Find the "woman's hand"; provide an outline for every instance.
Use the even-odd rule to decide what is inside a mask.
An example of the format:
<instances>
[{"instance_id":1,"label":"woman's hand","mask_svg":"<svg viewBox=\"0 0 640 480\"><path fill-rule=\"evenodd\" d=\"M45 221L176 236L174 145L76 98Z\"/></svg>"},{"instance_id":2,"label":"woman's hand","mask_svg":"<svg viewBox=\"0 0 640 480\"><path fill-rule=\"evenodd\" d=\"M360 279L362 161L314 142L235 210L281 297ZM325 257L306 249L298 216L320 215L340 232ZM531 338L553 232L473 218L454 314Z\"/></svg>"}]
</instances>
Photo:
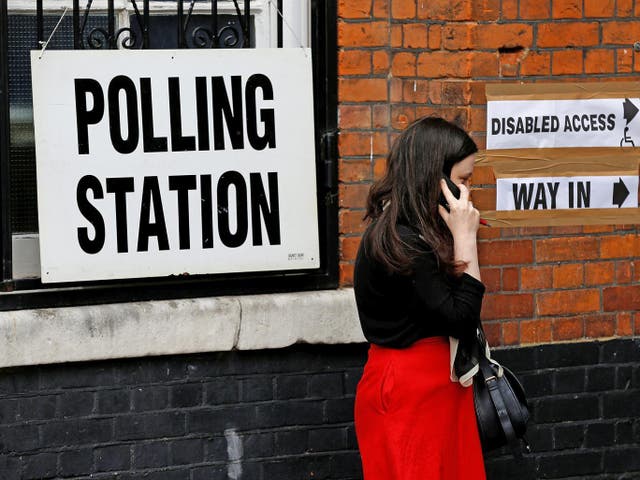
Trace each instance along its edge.
<instances>
[{"instance_id":1,"label":"woman's hand","mask_svg":"<svg viewBox=\"0 0 640 480\"><path fill-rule=\"evenodd\" d=\"M472 203L469 199L469 189L463 184L458 185L461 193L459 199L455 198L446 184L445 180L441 180L441 188L449 207L449 211L440 205L438 206L440 214L450 230L452 234L454 242L454 259L455 261L464 263L465 267L463 271L480 281L480 272L478 260L477 243L477 232L479 228L479 224L480 216L478 210L474 208Z\"/></svg>"},{"instance_id":2,"label":"woman's hand","mask_svg":"<svg viewBox=\"0 0 640 480\"><path fill-rule=\"evenodd\" d=\"M458 185L460 192L460 198L456 199L451 192L445 181L441 179L441 188L449 207L449 211L441 205L438 206L439 212L453 235L454 239L458 238L462 239L471 236L475 238L479 227L480 216L478 210L474 208L472 203L469 199L469 191L464 184Z\"/></svg>"}]
</instances>

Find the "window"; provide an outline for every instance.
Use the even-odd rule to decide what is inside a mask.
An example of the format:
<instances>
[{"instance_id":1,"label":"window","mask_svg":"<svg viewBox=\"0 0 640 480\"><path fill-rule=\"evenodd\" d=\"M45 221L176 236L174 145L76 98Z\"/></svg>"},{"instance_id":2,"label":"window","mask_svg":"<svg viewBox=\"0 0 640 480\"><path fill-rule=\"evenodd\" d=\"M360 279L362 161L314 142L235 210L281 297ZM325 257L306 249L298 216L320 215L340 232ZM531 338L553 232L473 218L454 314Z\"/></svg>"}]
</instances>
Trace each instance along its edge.
<instances>
[{"instance_id":1,"label":"window","mask_svg":"<svg viewBox=\"0 0 640 480\"><path fill-rule=\"evenodd\" d=\"M218 46L222 48L262 48L311 46L313 53L316 154L321 266L313 271L300 271L196 276L178 279L147 279L129 282L115 281L63 284L47 286L40 283L33 119L29 56L29 50L37 47L39 35L47 44L47 49L72 49L80 43L82 48L107 47L109 27L116 31L117 48L143 48L142 24L144 7L149 6L148 35L144 46L150 48L211 47L211 38L204 31L211 26L213 4L209 1L183 2L172 0L146 2L129 0L88 2L83 6L71 0L42 0L42 17L36 15L36 0L10 0L0 5L0 32L7 32L0 39L0 59L3 76L0 80L0 113L8 119L0 133L1 243L0 247L3 263L0 309L109 302L142 299L279 291L335 287L337 283L337 216L335 174L336 163L333 139L336 124L335 23L335 1L255 0L250 1L248 39L243 27L245 1L219 0L217 4ZM182 26L186 26L183 46L178 40L177 14L182 14ZM83 32L81 39L75 21Z\"/></svg>"}]
</instances>

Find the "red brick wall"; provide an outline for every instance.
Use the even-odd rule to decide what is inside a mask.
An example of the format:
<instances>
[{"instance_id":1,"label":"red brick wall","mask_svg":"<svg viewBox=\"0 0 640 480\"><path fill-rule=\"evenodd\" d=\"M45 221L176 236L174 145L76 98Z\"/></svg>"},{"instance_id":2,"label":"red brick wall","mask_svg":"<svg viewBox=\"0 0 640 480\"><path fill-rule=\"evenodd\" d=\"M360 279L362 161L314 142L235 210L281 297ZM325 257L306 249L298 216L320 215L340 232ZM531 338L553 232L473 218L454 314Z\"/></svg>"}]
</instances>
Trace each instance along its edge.
<instances>
[{"instance_id":1,"label":"red brick wall","mask_svg":"<svg viewBox=\"0 0 640 480\"><path fill-rule=\"evenodd\" d=\"M634 52L632 44L640 38L640 3L629 0L414 0L339 0L338 14L339 76L339 141L341 284L352 284L354 256L363 230L363 208L370 183L384 172L386 151L395 134L416 117L435 114L456 122L470 132L481 149L485 144L486 112L485 83L491 81L635 80L640 69L640 54ZM480 254L483 280L488 288L482 313L491 342L498 346L634 335L640 334L640 241L636 225L528 228L481 228ZM494 184L492 173L477 167L473 180L477 184Z\"/></svg>"}]
</instances>

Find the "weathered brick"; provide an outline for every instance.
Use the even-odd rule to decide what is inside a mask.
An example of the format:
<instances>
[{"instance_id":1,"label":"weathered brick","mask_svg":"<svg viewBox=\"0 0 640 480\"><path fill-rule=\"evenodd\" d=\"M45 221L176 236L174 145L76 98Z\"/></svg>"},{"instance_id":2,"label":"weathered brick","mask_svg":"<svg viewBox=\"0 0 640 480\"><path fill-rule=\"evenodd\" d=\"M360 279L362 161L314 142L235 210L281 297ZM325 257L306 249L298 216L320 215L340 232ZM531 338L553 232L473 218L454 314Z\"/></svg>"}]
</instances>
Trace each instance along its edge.
<instances>
[{"instance_id":1,"label":"weathered brick","mask_svg":"<svg viewBox=\"0 0 640 480\"><path fill-rule=\"evenodd\" d=\"M185 415L179 411L165 412L152 414L138 415L128 415L120 416L115 419L115 435L118 440L151 439L157 437L170 437L183 435L185 431Z\"/></svg>"},{"instance_id":2,"label":"weathered brick","mask_svg":"<svg viewBox=\"0 0 640 480\"><path fill-rule=\"evenodd\" d=\"M488 293L501 291L501 268L492 268L483 266L480 268L482 281Z\"/></svg>"},{"instance_id":3,"label":"weathered brick","mask_svg":"<svg viewBox=\"0 0 640 480\"><path fill-rule=\"evenodd\" d=\"M376 162L373 165L373 179L375 180L379 180L386 173L387 169L387 159L385 158L380 158L374 161Z\"/></svg>"},{"instance_id":4,"label":"weathered brick","mask_svg":"<svg viewBox=\"0 0 640 480\"><path fill-rule=\"evenodd\" d=\"M483 300L482 314L482 318L487 320L496 319L529 318L533 316L533 295L529 294L486 294Z\"/></svg>"},{"instance_id":5,"label":"weathered brick","mask_svg":"<svg viewBox=\"0 0 640 480\"><path fill-rule=\"evenodd\" d=\"M615 0L584 0L584 13L585 17L603 17L601 18L611 17L614 15L615 5L616 4ZM618 4L622 4L622 0L618 0Z\"/></svg>"},{"instance_id":6,"label":"weathered brick","mask_svg":"<svg viewBox=\"0 0 640 480\"><path fill-rule=\"evenodd\" d=\"M525 76L538 76L549 75L551 72L551 52L528 51L523 58L521 64L521 74Z\"/></svg>"},{"instance_id":7,"label":"weathered brick","mask_svg":"<svg viewBox=\"0 0 640 480\"><path fill-rule=\"evenodd\" d=\"M353 286L354 276L354 267L353 263L340 262L339 267L339 276L340 284L346 286Z\"/></svg>"},{"instance_id":8,"label":"weathered brick","mask_svg":"<svg viewBox=\"0 0 640 480\"><path fill-rule=\"evenodd\" d=\"M584 320L582 316L578 317L573 317L557 318L552 320L552 337L554 341L562 341L578 339L584 337Z\"/></svg>"},{"instance_id":9,"label":"weathered brick","mask_svg":"<svg viewBox=\"0 0 640 480\"><path fill-rule=\"evenodd\" d=\"M372 125L372 110L370 106L366 105L340 105L338 109L339 126L342 130L353 129L370 129Z\"/></svg>"},{"instance_id":10,"label":"weathered brick","mask_svg":"<svg viewBox=\"0 0 640 480\"><path fill-rule=\"evenodd\" d=\"M484 329L486 339L490 346L495 347L502 345L502 327L500 322L483 322L483 331Z\"/></svg>"},{"instance_id":11,"label":"weathered brick","mask_svg":"<svg viewBox=\"0 0 640 480\"><path fill-rule=\"evenodd\" d=\"M633 316L627 312L621 312L616 315L616 321L615 334L618 336L630 336L634 334Z\"/></svg>"},{"instance_id":12,"label":"weathered brick","mask_svg":"<svg viewBox=\"0 0 640 480\"><path fill-rule=\"evenodd\" d=\"M602 23L602 45L621 45L626 46L631 45L639 38L640 32L640 25L636 22L607 21Z\"/></svg>"},{"instance_id":13,"label":"weathered brick","mask_svg":"<svg viewBox=\"0 0 640 480\"><path fill-rule=\"evenodd\" d=\"M344 210L344 209L339 212L339 227L340 233L350 234L359 233L363 233L366 225L363 219L364 214L364 210Z\"/></svg>"},{"instance_id":14,"label":"weathered brick","mask_svg":"<svg viewBox=\"0 0 640 480\"><path fill-rule=\"evenodd\" d=\"M390 4L391 0L373 0L373 10L374 18L381 18L388 19L390 14Z\"/></svg>"},{"instance_id":15,"label":"weathered brick","mask_svg":"<svg viewBox=\"0 0 640 480\"><path fill-rule=\"evenodd\" d=\"M391 127L397 130L402 130L404 129L417 118L416 114L417 115L415 106L401 105L397 106L391 106Z\"/></svg>"},{"instance_id":16,"label":"weathered brick","mask_svg":"<svg viewBox=\"0 0 640 480\"><path fill-rule=\"evenodd\" d=\"M612 258L627 258L640 256L640 237L636 233L631 235L621 235L601 237L600 244L601 258L605 259Z\"/></svg>"},{"instance_id":17,"label":"weathered brick","mask_svg":"<svg viewBox=\"0 0 640 480\"><path fill-rule=\"evenodd\" d=\"M90 414L93 409L93 396L91 392L77 392L68 392L59 396L53 395L43 395L32 397L24 397L20 399L18 413L22 420L42 420L51 419L56 416L56 405L59 404L62 416L67 416L74 411L75 407L82 414ZM67 400L69 405L67 406Z\"/></svg>"},{"instance_id":18,"label":"weathered brick","mask_svg":"<svg viewBox=\"0 0 640 480\"><path fill-rule=\"evenodd\" d=\"M508 321L502 323L502 331L503 341L504 345L515 345L519 344L520 340L520 321Z\"/></svg>"},{"instance_id":19,"label":"weathered brick","mask_svg":"<svg viewBox=\"0 0 640 480\"><path fill-rule=\"evenodd\" d=\"M162 386L146 386L133 389L132 399L133 410L137 411L160 410L168 407L169 401L169 391L168 387Z\"/></svg>"},{"instance_id":20,"label":"weathered brick","mask_svg":"<svg viewBox=\"0 0 640 480\"><path fill-rule=\"evenodd\" d=\"M424 24L421 23L417 24L407 24L403 25L403 45L405 48L416 49L424 49L428 47L428 26Z\"/></svg>"},{"instance_id":21,"label":"weathered brick","mask_svg":"<svg viewBox=\"0 0 640 480\"><path fill-rule=\"evenodd\" d=\"M614 315L598 315L585 318L585 336L593 338L609 337L614 335L616 323Z\"/></svg>"},{"instance_id":22,"label":"weathered brick","mask_svg":"<svg viewBox=\"0 0 640 480\"><path fill-rule=\"evenodd\" d=\"M617 73L629 73L633 71L634 53L632 49L628 48L621 48L616 50L616 69Z\"/></svg>"},{"instance_id":23,"label":"weathered brick","mask_svg":"<svg viewBox=\"0 0 640 480\"><path fill-rule=\"evenodd\" d=\"M584 281L584 270L582 264L561 264L553 267L553 288L564 288L577 287L582 285Z\"/></svg>"},{"instance_id":24,"label":"weathered brick","mask_svg":"<svg viewBox=\"0 0 640 480\"><path fill-rule=\"evenodd\" d=\"M418 58L417 71L418 76L430 78L457 77L469 77L471 72L471 54L466 52L457 52L433 51L420 54Z\"/></svg>"},{"instance_id":25,"label":"weathered brick","mask_svg":"<svg viewBox=\"0 0 640 480\"><path fill-rule=\"evenodd\" d=\"M500 18L501 8L501 0L478 0L472 3L472 17L478 21L496 21Z\"/></svg>"},{"instance_id":26,"label":"weathered brick","mask_svg":"<svg viewBox=\"0 0 640 480\"><path fill-rule=\"evenodd\" d=\"M390 78L390 101L392 105L401 103L403 98L403 87L405 80L401 78Z\"/></svg>"},{"instance_id":27,"label":"weathered brick","mask_svg":"<svg viewBox=\"0 0 640 480\"><path fill-rule=\"evenodd\" d=\"M165 441L157 442L141 444L136 445L133 450L133 466L138 469L164 467L169 465L169 444Z\"/></svg>"},{"instance_id":28,"label":"weathered brick","mask_svg":"<svg viewBox=\"0 0 640 480\"><path fill-rule=\"evenodd\" d=\"M387 79L369 78L364 79L342 78L339 81L339 100L346 102L386 101L388 96L387 91Z\"/></svg>"},{"instance_id":29,"label":"weathered brick","mask_svg":"<svg viewBox=\"0 0 640 480\"><path fill-rule=\"evenodd\" d=\"M528 20L539 19L548 19L551 15L551 11L550 2L547 0L534 1L528 0L519 2L519 18Z\"/></svg>"},{"instance_id":30,"label":"weathered brick","mask_svg":"<svg viewBox=\"0 0 640 480\"><path fill-rule=\"evenodd\" d=\"M519 290L520 268L502 268L502 287L504 291L515 291Z\"/></svg>"},{"instance_id":31,"label":"weathered brick","mask_svg":"<svg viewBox=\"0 0 640 480\"><path fill-rule=\"evenodd\" d=\"M391 14L394 19L410 19L416 17L416 4L415 0L393 0L391 4Z\"/></svg>"},{"instance_id":32,"label":"weathered brick","mask_svg":"<svg viewBox=\"0 0 640 480\"><path fill-rule=\"evenodd\" d=\"M24 456L21 458L22 462L22 474L21 479L28 480L40 480L55 477L56 471L57 457L55 453L41 453L34 455Z\"/></svg>"},{"instance_id":33,"label":"weathered brick","mask_svg":"<svg viewBox=\"0 0 640 480\"><path fill-rule=\"evenodd\" d=\"M361 19L370 17L372 13L372 0L339 0L337 7L338 17L343 18Z\"/></svg>"},{"instance_id":34,"label":"weathered brick","mask_svg":"<svg viewBox=\"0 0 640 480\"><path fill-rule=\"evenodd\" d=\"M518 16L518 8L519 0L502 0L501 7L501 18L504 20L515 20Z\"/></svg>"},{"instance_id":35,"label":"weathered brick","mask_svg":"<svg viewBox=\"0 0 640 480\"><path fill-rule=\"evenodd\" d=\"M390 57L388 52L383 50L377 50L373 52L372 57L373 74L376 75L387 74L390 66Z\"/></svg>"},{"instance_id":36,"label":"weathered brick","mask_svg":"<svg viewBox=\"0 0 640 480\"><path fill-rule=\"evenodd\" d=\"M609 287L603 289L603 306L604 310L609 312L614 311L636 311L640 310L640 285L633 285L629 286Z\"/></svg>"},{"instance_id":37,"label":"weathered brick","mask_svg":"<svg viewBox=\"0 0 640 480\"><path fill-rule=\"evenodd\" d=\"M540 293L536 294L536 313L539 315L556 315L595 312L600 310L600 294L598 290L590 289L582 290L565 290Z\"/></svg>"},{"instance_id":38,"label":"weathered brick","mask_svg":"<svg viewBox=\"0 0 640 480\"><path fill-rule=\"evenodd\" d=\"M367 75L372 73L372 63L371 52L362 50L342 50L338 52L338 75Z\"/></svg>"},{"instance_id":39,"label":"weathered brick","mask_svg":"<svg viewBox=\"0 0 640 480\"><path fill-rule=\"evenodd\" d=\"M619 17L628 17L634 15L634 0L616 0L616 15ZM635 5L636 10L640 10L640 5ZM607 0L610 1L612 0Z\"/></svg>"},{"instance_id":40,"label":"weathered brick","mask_svg":"<svg viewBox=\"0 0 640 480\"><path fill-rule=\"evenodd\" d=\"M529 321L522 321L520 325L520 344L539 343L549 343L552 339L552 329L551 320L533 320Z\"/></svg>"},{"instance_id":41,"label":"weathered brick","mask_svg":"<svg viewBox=\"0 0 640 480\"><path fill-rule=\"evenodd\" d=\"M611 49L590 49L585 52L584 67L585 73L590 74L615 73L615 51Z\"/></svg>"},{"instance_id":42,"label":"weathered brick","mask_svg":"<svg viewBox=\"0 0 640 480\"><path fill-rule=\"evenodd\" d=\"M346 132L341 132L338 138L338 147L341 156L361 156L380 155L385 153L388 149L386 132L364 132L348 131Z\"/></svg>"},{"instance_id":43,"label":"weathered brick","mask_svg":"<svg viewBox=\"0 0 640 480\"><path fill-rule=\"evenodd\" d=\"M388 127L390 123L390 107L388 104L378 105L373 105L373 114L372 112L373 120L373 128L379 129Z\"/></svg>"},{"instance_id":44,"label":"weathered brick","mask_svg":"<svg viewBox=\"0 0 640 480\"><path fill-rule=\"evenodd\" d=\"M390 44L391 48L401 48L402 46L403 38L402 25L398 24L392 24L390 32Z\"/></svg>"},{"instance_id":45,"label":"weathered brick","mask_svg":"<svg viewBox=\"0 0 640 480\"><path fill-rule=\"evenodd\" d=\"M582 0L554 0L552 4L552 14L553 18L581 18L583 13L582 12Z\"/></svg>"},{"instance_id":46,"label":"weathered brick","mask_svg":"<svg viewBox=\"0 0 640 480\"><path fill-rule=\"evenodd\" d=\"M437 20L458 21L473 20L472 2L461 0L433 0L429 1L419 2L417 12L418 18L422 19Z\"/></svg>"},{"instance_id":47,"label":"weathered brick","mask_svg":"<svg viewBox=\"0 0 640 480\"><path fill-rule=\"evenodd\" d=\"M576 47L598 45L599 41L599 26L597 22L569 22L565 23L543 23L538 26L537 46L542 48L563 47Z\"/></svg>"},{"instance_id":48,"label":"weathered brick","mask_svg":"<svg viewBox=\"0 0 640 480\"><path fill-rule=\"evenodd\" d=\"M404 102L409 103L414 103L423 104L427 102L429 87L429 82L425 80L411 79L407 79L403 81L403 92L402 97Z\"/></svg>"},{"instance_id":49,"label":"weathered brick","mask_svg":"<svg viewBox=\"0 0 640 480\"><path fill-rule=\"evenodd\" d=\"M474 32L477 25L476 23L450 23L442 27L442 48L449 50L468 50L476 47L474 39Z\"/></svg>"},{"instance_id":50,"label":"weathered brick","mask_svg":"<svg viewBox=\"0 0 640 480\"><path fill-rule=\"evenodd\" d=\"M442 31L443 29L441 25L429 25L428 32L428 48L435 50L440 49L442 45Z\"/></svg>"},{"instance_id":51,"label":"weathered brick","mask_svg":"<svg viewBox=\"0 0 640 480\"><path fill-rule=\"evenodd\" d=\"M571 261L595 259L600 259L599 248L599 239L591 237L564 237L560 238L542 239L535 241L536 245L536 262Z\"/></svg>"},{"instance_id":52,"label":"weathered brick","mask_svg":"<svg viewBox=\"0 0 640 480\"><path fill-rule=\"evenodd\" d=\"M583 73L584 65L584 56L582 50L558 50L553 52L552 67L552 75L575 75Z\"/></svg>"},{"instance_id":53,"label":"weathered brick","mask_svg":"<svg viewBox=\"0 0 640 480\"><path fill-rule=\"evenodd\" d=\"M123 413L129 411L131 407L130 390L103 390L96 393L96 403L97 413L105 414L112 413Z\"/></svg>"},{"instance_id":54,"label":"weathered brick","mask_svg":"<svg viewBox=\"0 0 640 480\"><path fill-rule=\"evenodd\" d=\"M615 278L615 262L590 262L585 264L585 285L589 286L609 284L613 283Z\"/></svg>"},{"instance_id":55,"label":"weathered brick","mask_svg":"<svg viewBox=\"0 0 640 480\"><path fill-rule=\"evenodd\" d=\"M340 240L340 259L344 261L351 261L355 260L356 256L361 240L361 236L357 236L353 237L342 237Z\"/></svg>"},{"instance_id":56,"label":"weathered brick","mask_svg":"<svg viewBox=\"0 0 640 480\"><path fill-rule=\"evenodd\" d=\"M365 23L349 23L338 20L338 44L342 47L368 47L385 46L389 38L389 26L387 22L381 21L377 21Z\"/></svg>"},{"instance_id":57,"label":"weathered brick","mask_svg":"<svg viewBox=\"0 0 640 480\"><path fill-rule=\"evenodd\" d=\"M63 477L79 476L92 471L93 463L93 452L92 448L82 448L75 450L61 452L59 456L59 474Z\"/></svg>"},{"instance_id":58,"label":"weathered brick","mask_svg":"<svg viewBox=\"0 0 640 480\"><path fill-rule=\"evenodd\" d=\"M553 266L524 266L521 271L521 285L523 290L531 290L548 289L552 287L553 279Z\"/></svg>"},{"instance_id":59,"label":"weathered brick","mask_svg":"<svg viewBox=\"0 0 640 480\"><path fill-rule=\"evenodd\" d=\"M616 261L615 277L616 283L619 285L631 283L632 279L632 268L631 264L627 261Z\"/></svg>"},{"instance_id":60,"label":"weathered brick","mask_svg":"<svg viewBox=\"0 0 640 480\"><path fill-rule=\"evenodd\" d=\"M191 407L201 405L203 401L203 388L201 383L190 383L186 384L182 384L176 385L171 388L171 398L170 405L173 407Z\"/></svg>"},{"instance_id":61,"label":"weathered brick","mask_svg":"<svg viewBox=\"0 0 640 480\"><path fill-rule=\"evenodd\" d=\"M186 439L173 441L169 444L170 456L170 463L174 465L199 464L203 462L204 454L203 455L204 443L202 439Z\"/></svg>"},{"instance_id":62,"label":"weathered brick","mask_svg":"<svg viewBox=\"0 0 640 480\"><path fill-rule=\"evenodd\" d=\"M342 181L349 182L359 182L371 179L372 171L372 166L369 159L339 159L338 167L339 177Z\"/></svg>"},{"instance_id":63,"label":"weathered brick","mask_svg":"<svg viewBox=\"0 0 640 480\"><path fill-rule=\"evenodd\" d=\"M417 58L416 54L409 52L399 52L394 55L392 59L391 72L395 77L412 77L416 76L416 66Z\"/></svg>"},{"instance_id":64,"label":"weathered brick","mask_svg":"<svg viewBox=\"0 0 640 480\"><path fill-rule=\"evenodd\" d=\"M97 472L107 472L119 470L125 470L129 469L131 456L130 447L127 445L114 445L110 446L100 447L94 450L94 463Z\"/></svg>"},{"instance_id":65,"label":"weathered brick","mask_svg":"<svg viewBox=\"0 0 640 480\"><path fill-rule=\"evenodd\" d=\"M508 240L496 240L494 241L486 241L480 242L478 248L480 263L483 265L495 265L524 264L531 263L533 259L533 242L530 240L520 240L516 241Z\"/></svg>"},{"instance_id":66,"label":"weathered brick","mask_svg":"<svg viewBox=\"0 0 640 480\"><path fill-rule=\"evenodd\" d=\"M458 49L476 49L480 50L487 49L512 48L519 47L528 47L532 45L533 39L533 29L532 25L521 23L513 23L497 24L489 23L487 24L455 24L445 27L443 31L443 44L444 48L453 50Z\"/></svg>"}]
</instances>

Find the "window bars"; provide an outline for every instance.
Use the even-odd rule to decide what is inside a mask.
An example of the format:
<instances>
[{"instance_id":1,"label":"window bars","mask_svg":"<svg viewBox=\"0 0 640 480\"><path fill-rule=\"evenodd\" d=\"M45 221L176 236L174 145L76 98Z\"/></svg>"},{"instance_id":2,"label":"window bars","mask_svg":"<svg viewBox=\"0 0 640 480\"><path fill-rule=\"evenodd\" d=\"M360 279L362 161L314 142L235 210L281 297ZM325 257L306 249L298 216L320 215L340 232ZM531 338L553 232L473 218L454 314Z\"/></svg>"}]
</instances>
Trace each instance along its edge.
<instances>
[{"instance_id":1,"label":"window bars","mask_svg":"<svg viewBox=\"0 0 640 480\"><path fill-rule=\"evenodd\" d=\"M132 25L118 28L116 20L115 0L107 0L106 26L87 28L88 22L94 0L88 0L85 6L81 7L80 0L73 0L73 25L74 49L117 49L150 48L150 33L152 24L150 20L150 0L129 0L133 12ZM176 0L176 24L178 48L188 48L192 46L196 48L249 48L251 43L250 0L244 0L242 11L237 0L231 0L236 14L236 22L223 22L218 11L218 0L210 1L210 16L208 25L193 25L192 20L197 0L190 0L185 12L184 0ZM36 0L38 44L42 45L44 41L44 23L43 0Z\"/></svg>"}]
</instances>

